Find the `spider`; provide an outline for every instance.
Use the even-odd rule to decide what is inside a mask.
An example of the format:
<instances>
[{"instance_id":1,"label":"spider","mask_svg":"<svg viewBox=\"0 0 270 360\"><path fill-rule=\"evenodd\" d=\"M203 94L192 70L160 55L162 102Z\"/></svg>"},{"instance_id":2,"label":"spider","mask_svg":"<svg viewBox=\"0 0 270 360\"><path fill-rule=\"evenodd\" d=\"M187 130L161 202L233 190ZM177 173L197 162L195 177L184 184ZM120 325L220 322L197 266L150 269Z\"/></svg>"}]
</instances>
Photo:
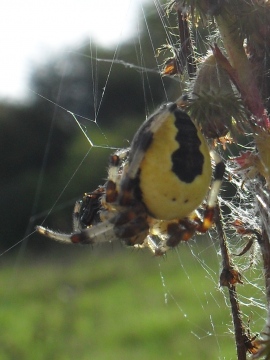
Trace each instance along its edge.
<instances>
[{"instance_id":1,"label":"spider","mask_svg":"<svg viewBox=\"0 0 270 360\"><path fill-rule=\"evenodd\" d=\"M68 243L94 244L113 241L118 239L122 240L124 244L138 248L149 248L157 257L165 254L168 249L176 247L180 242L189 240L196 232L203 233L207 231L213 223L214 211L225 168L224 164L215 153L213 156L216 163L213 182L209 192L212 177L211 158L207 143L200 130L187 114L177 107L177 103L168 103L161 107L143 123L136 133L131 144L130 148L118 150L110 156L107 182L92 192L86 193L81 201L76 202L73 217L73 233L69 234L59 233L41 226L37 226L38 232L52 239ZM202 203L209 190L208 199L205 209L203 219L196 210Z\"/></svg>"}]
</instances>

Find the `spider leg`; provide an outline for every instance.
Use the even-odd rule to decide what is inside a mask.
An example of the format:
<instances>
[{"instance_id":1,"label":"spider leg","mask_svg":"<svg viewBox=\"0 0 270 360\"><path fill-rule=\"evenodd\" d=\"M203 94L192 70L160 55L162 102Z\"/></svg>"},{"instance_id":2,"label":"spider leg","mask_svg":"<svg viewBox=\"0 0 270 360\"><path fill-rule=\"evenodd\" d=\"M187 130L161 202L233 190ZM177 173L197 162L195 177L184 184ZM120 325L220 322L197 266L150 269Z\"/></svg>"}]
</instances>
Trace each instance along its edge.
<instances>
[{"instance_id":1,"label":"spider leg","mask_svg":"<svg viewBox=\"0 0 270 360\"><path fill-rule=\"evenodd\" d=\"M137 214L132 211L130 213L128 212L121 214L121 213L117 215L113 218L97 224L89 228L83 230L79 232L72 234L70 238L73 243L91 244L107 242L111 242L117 240L121 240L128 246L133 246L137 244L142 244L148 232L148 225L146 221L144 216L137 216Z\"/></svg>"},{"instance_id":2,"label":"spider leg","mask_svg":"<svg viewBox=\"0 0 270 360\"><path fill-rule=\"evenodd\" d=\"M154 236L148 236L144 242L144 246L149 248L153 252L155 256L161 256L165 254L168 250L175 247L182 241L188 241L194 234L196 232L197 224L195 220L189 218L185 218L185 219L177 221L174 220L170 221L164 222L163 227L165 226L165 230L161 229L160 235ZM165 236L162 236L162 232L166 234Z\"/></svg>"},{"instance_id":3,"label":"spider leg","mask_svg":"<svg viewBox=\"0 0 270 360\"><path fill-rule=\"evenodd\" d=\"M64 243L70 244L74 243L89 244L101 243L106 242L110 242L117 239L114 230L114 224L110 223L109 221L105 221L84 230L70 234L59 233L49 229L41 226L37 226L36 229L39 233L54 240Z\"/></svg>"},{"instance_id":4,"label":"spider leg","mask_svg":"<svg viewBox=\"0 0 270 360\"><path fill-rule=\"evenodd\" d=\"M165 254L166 250L162 251L163 247L161 250L160 242L157 235L155 236L149 235L145 237L143 243L139 244L134 244L134 247L137 248L141 249L146 248L150 249L150 250L155 256L159 256ZM154 240L157 238L157 241Z\"/></svg>"},{"instance_id":5,"label":"spider leg","mask_svg":"<svg viewBox=\"0 0 270 360\"><path fill-rule=\"evenodd\" d=\"M216 206L218 194L220 190L222 183L225 171L225 165L221 158L220 157L215 151L211 151L210 154L212 158L215 162L214 177L208 199L208 206L216 207L214 206Z\"/></svg>"},{"instance_id":6,"label":"spider leg","mask_svg":"<svg viewBox=\"0 0 270 360\"><path fill-rule=\"evenodd\" d=\"M104 222L99 223L89 228L83 229L82 231L71 234L70 239L71 243L92 244L108 242L111 242L117 239L117 237L115 234L114 228L114 224L108 221L104 221Z\"/></svg>"},{"instance_id":7,"label":"spider leg","mask_svg":"<svg viewBox=\"0 0 270 360\"><path fill-rule=\"evenodd\" d=\"M225 171L225 165L221 159L216 152L212 151L211 152L210 154L211 156L215 162L214 178L211 187L208 197L207 205L205 211L203 220L200 223L199 221L198 228L195 230L202 233L205 233L212 226L214 219L214 212L217 202L218 196L222 183Z\"/></svg>"},{"instance_id":8,"label":"spider leg","mask_svg":"<svg viewBox=\"0 0 270 360\"><path fill-rule=\"evenodd\" d=\"M58 241L64 243L71 243L70 236L72 235L56 232L54 231L49 229L42 226L36 226L36 228L37 232L43 235L56 241Z\"/></svg>"},{"instance_id":9,"label":"spider leg","mask_svg":"<svg viewBox=\"0 0 270 360\"><path fill-rule=\"evenodd\" d=\"M72 216L73 224L73 229L75 232L80 231L82 230L80 218L81 211L83 206L83 202L79 200L75 203L73 214Z\"/></svg>"},{"instance_id":10,"label":"spider leg","mask_svg":"<svg viewBox=\"0 0 270 360\"><path fill-rule=\"evenodd\" d=\"M152 236L148 235L145 239L143 244L137 247L143 248L147 247L154 255L155 256L163 256L170 248L171 247L167 246L166 241L158 239L155 241L156 240L156 236Z\"/></svg>"}]
</instances>

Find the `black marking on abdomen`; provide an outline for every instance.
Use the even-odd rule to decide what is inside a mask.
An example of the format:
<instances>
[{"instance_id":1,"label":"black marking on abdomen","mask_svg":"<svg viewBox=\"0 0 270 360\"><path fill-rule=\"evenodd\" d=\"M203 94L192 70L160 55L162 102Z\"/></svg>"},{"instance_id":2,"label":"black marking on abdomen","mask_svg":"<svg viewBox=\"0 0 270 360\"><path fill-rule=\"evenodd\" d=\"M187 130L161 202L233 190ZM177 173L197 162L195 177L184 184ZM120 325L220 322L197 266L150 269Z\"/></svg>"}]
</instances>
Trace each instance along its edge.
<instances>
[{"instance_id":1,"label":"black marking on abdomen","mask_svg":"<svg viewBox=\"0 0 270 360\"><path fill-rule=\"evenodd\" d=\"M187 183L191 183L197 176L202 174L203 169L204 157L199 148L201 144L201 142L198 136L196 127L188 115L179 109L177 109L173 112L175 116L175 125L178 130L175 140L179 143L179 148L173 153L171 157L173 165L172 170L177 176L180 180Z\"/></svg>"}]
</instances>

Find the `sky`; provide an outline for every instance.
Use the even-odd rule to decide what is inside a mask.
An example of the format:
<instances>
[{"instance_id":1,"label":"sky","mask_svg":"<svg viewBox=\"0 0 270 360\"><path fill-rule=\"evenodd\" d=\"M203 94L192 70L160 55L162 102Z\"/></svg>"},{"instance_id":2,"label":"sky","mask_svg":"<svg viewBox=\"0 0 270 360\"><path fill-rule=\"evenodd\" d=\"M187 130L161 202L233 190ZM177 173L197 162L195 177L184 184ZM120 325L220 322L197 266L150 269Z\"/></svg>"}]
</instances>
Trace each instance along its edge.
<instances>
[{"instance_id":1,"label":"sky","mask_svg":"<svg viewBox=\"0 0 270 360\"><path fill-rule=\"evenodd\" d=\"M123 40L125 40L133 34L136 28L136 16L140 7L145 0L30 0L7 0L1 5L0 24L1 63L0 70L0 98L11 100L21 100L29 96L29 90L27 86L27 80L34 65L44 61L62 50L74 49L87 39L92 39L104 46L112 46Z\"/></svg>"}]
</instances>

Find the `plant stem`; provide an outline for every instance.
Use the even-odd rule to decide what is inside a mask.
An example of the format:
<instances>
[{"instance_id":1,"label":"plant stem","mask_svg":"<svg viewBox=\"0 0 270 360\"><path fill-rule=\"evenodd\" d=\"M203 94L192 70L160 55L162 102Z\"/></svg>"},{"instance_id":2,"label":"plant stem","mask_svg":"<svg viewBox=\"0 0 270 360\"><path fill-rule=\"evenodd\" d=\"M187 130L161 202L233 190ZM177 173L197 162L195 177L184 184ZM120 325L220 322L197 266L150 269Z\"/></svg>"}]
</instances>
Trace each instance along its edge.
<instances>
[{"instance_id":1,"label":"plant stem","mask_svg":"<svg viewBox=\"0 0 270 360\"><path fill-rule=\"evenodd\" d=\"M189 78L193 78L195 76L196 70L195 60L193 50L192 41L189 29L188 19L188 15L179 4L176 8L178 22L178 26L180 41L181 45L179 51L179 59L181 59L181 65L186 64L188 73L189 74Z\"/></svg>"},{"instance_id":2,"label":"plant stem","mask_svg":"<svg viewBox=\"0 0 270 360\"><path fill-rule=\"evenodd\" d=\"M239 304L236 287L230 280L230 276L233 272L237 271L234 267L231 259L228 247L225 233L223 229L223 224L221 211L219 206L217 206L215 214L215 222L218 235L220 241L220 245L222 258L222 264L223 268L221 274L220 282L222 286L226 286L228 287L231 310L234 328L235 340L238 360L246 360L246 348L245 343L247 338L245 332L245 330L242 319L242 315ZM226 276L227 281L223 280Z\"/></svg>"},{"instance_id":3,"label":"plant stem","mask_svg":"<svg viewBox=\"0 0 270 360\"><path fill-rule=\"evenodd\" d=\"M257 78L246 55L242 40L244 40L237 30L236 24L237 20L235 16L233 7L227 6L220 15L216 16L215 19L227 53L231 67L237 75L237 80L238 82L237 87L245 104L249 110L254 115L257 124L266 128L269 128L269 120L265 110L258 86L257 85Z\"/></svg>"},{"instance_id":4,"label":"plant stem","mask_svg":"<svg viewBox=\"0 0 270 360\"><path fill-rule=\"evenodd\" d=\"M268 318L270 321L270 312L269 314L270 308L270 249L269 230L269 226L270 216L269 212L270 204L270 193L265 190L263 190L261 186L257 186L256 196L257 202L260 213L262 233L261 232L261 237L258 237L258 243L259 243L262 255L264 271L266 291L266 296L268 307Z\"/></svg>"}]
</instances>

